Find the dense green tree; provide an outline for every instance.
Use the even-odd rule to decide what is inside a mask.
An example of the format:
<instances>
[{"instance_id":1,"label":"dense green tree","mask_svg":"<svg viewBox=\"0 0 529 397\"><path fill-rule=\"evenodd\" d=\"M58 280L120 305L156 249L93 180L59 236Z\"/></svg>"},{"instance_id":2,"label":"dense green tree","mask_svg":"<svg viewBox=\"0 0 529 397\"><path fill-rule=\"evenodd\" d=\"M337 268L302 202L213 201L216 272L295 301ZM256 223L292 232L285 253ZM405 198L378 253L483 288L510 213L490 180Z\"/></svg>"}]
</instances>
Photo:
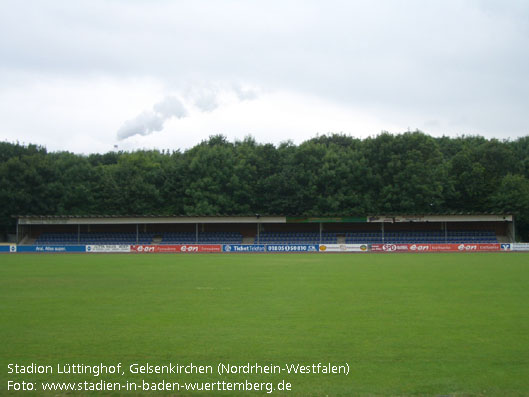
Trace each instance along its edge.
<instances>
[{"instance_id":1,"label":"dense green tree","mask_svg":"<svg viewBox=\"0 0 529 397\"><path fill-rule=\"evenodd\" d=\"M257 143L252 137L230 143L223 135L215 135L186 151L144 150L129 152L112 152L86 156L63 152L48 153L45 147L0 142L0 234L14 230L15 221L12 215L27 214L85 215L89 214L120 215L174 214L179 215L255 214L322 215L328 216L403 213L498 212L515 214L521 235L529 239L529 136L512 141L501 141L475 136L433 138L419 131L395 135L386 132L362 140L341 134L321 135L297 145L289 141L277 145Z\"/></svg>"},{"instance_id":2,"label":"dense green tree","mask_svg":"<svg viewBox=\"0 0 529 397\"><path fill-rule=\"evenodd\" d=\"M521 239L525 241L529 241L529 180L521 175L517 175L507 174L502 180L498 188L489 199L491 208L498 213L514 214L517 226L517 230L519 231Z\"/></svg>"}]
</instances>

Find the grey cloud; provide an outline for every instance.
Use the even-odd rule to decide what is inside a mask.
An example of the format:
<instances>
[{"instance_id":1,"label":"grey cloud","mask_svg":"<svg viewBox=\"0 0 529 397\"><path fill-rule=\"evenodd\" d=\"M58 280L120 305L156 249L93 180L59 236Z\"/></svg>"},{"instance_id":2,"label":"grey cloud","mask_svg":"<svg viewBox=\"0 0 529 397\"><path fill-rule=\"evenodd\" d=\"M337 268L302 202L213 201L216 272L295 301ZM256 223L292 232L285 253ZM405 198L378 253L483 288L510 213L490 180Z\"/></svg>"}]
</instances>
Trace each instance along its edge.
<instances>
[{"instance_id":1,"label":"grey cloud","mask_svg":"<svg viewBox=\"0 0 529 397\"><path fill-rule=\"evenodd\" d=\"M233 89L239 100L244 101L249 100L253 100L257 98L258 94L256 90L249 88L244 88L239 84L233 84Z\"/></svg>"},{"instance_id":2,"label":"grey cloud","mask_svg":"<svg viewBox=\"0 0 529 397\"><path fill-rule=\"evenodd\" d=\"M209 112L214 110L219 107L219 105L216 92L212 90L206 90L208 91L203 91L196 95L194 101L194 105L202 111Z\"/></svg>"},{"instance_id":3,"label":"grey cloud","mask_svg":"<svg viewBox=\"0 0 529 397\"><path fill-rule=\"evenodd\" d=\"M404 0L315 1L219 2L214 0L161 2L154 7L148 0L128 1L81 0L77 2L57 1L27 1L5 0L0 16L0 85L12 85L16 74L24 71L37 77L74 75L82 79L89 75L133 78L150 77L179 92L191 81L201 80L226 82L245 81L271 91L280 90L315 97L347 107L364 106L383 118L391 110L408 119L426 120L433 113L443 126L451 120L466 114L473 125L463 126L485 133L502 135L527 133L526 106L529 90L526 76L529 69L529 19L528 2L523 0L452 0L438 1ZM202 111L212 111L222 104L217 95L210 92L189 100ZM233 88L240 100L252 99L255 91Z\"/></svg>"}]
</instances>

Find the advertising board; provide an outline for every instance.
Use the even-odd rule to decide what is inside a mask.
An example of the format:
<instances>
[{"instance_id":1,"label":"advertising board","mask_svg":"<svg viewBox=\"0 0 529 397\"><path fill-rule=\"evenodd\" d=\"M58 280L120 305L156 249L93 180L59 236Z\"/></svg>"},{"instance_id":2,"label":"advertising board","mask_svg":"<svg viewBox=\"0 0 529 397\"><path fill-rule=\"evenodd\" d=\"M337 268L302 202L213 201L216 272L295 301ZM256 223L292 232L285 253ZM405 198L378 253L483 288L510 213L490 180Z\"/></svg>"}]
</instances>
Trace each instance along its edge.
<instances>
[{"instance_id":1,"label":"advertising board","mask_svg":"<svg viewBox=\"0 0 529 397\"><path fill-rule=\"evenodd\" d=\"M87 245L86 248L86 252L99 253L127 253L131 251L130 245Z\"/></svg>"},{"instance_id":2,"label":"advertising board","mask_svg":"<svg viewBox=\"0 0 529 397\"><path fill-rule=\"evenodd\" d=\"M202 245L190 244L188 245L134 245L130 246L131 252L142 253L199 253L218 252L222 252L222 245Z\"/></svg>"},{"instance_id":3,"label":"advertising board","mask_svg":"<svg viewBox=\"0 0 529 397\"><path fill-rule=\"evenodd\" d=\"M487 244L479 243L466 243L462 244L371 244L371 252L490 252L494 251L507 250L507 247L501 247L501 245L496 243Z\"/></svg>"},{"instance_id":4,"label":"advertising board","mask_svg":"<svg viewBox=\"0 0 529 397\"><path fill-rule=\"evenodd\" d=\"M82 252L86 252L86 246L82 245L63 246L43 245L36 245L28 246L18 245L16 252L27 252L50 253L55 253Z\"/></svg>"},{"instance_id":5,"label":"advertising board","mask_svg":"<svg viewBox=\"0 0 529 397\"><path fill-rule=\"evenodd\" d=\"M0 253L11 253L16 252L16 245L12 244L8 244L6 245L0 245Z\"/></svg>"},{"instance_id":6,"label":"advertising board","mask_svg":"<svg viewBox=\"0 0 529 397\"><path fill-rule=\"evenodd\" d=\"M446 248L447 244L422 244L418 243L420 244L409 244L408 247L410 252L418 252L439 251L446 250Z\"/></svg>"},{"instance_id":7,"label":"advertising board","mask_svg":"<svg viewBox=\"0 0 529 397\"><path fill-rule=\"evenodd\" d=\"M368 252L368 244L319 244L319 252Z\"/></svg>"},{"instance_id":8,"label":"advertising board","mask_svg":"<svg viewBox=\"0 0 529 397\"><path fill-rule=\"evenodd\" d=\"M227 244L222 247L223 252L255 252L266 252L265 245L239 245Z\"/></svg>"},{"instance_id":9,"label":"advertising board","mask_svg":"<svg viewBox=\"0 0 529 397\"><path fill-rule=\"evenodd\" d=\"M462 252L483 251L500 251L500 244L499 244L493 243L495 244L454 244L454 246L456 246L458 251Z\"/></svg>"},{"instance_id":10,"label":"advertising board","mask_svg":"<svg viewBox=\"0 0 529 397\"><path fill-rule=\"evenodd\" d=\"M500 249L503 251L511 251L512 249L512 244L510 243L501 243L500 245Z\"/></svg>"},{"instance_id":11,"label":"advertising board","mask_svg":"<svg viewBox=\"0 0 529 397\"><path fill-rule=\"evenodd\" d=\"M319 250L319 245L266 245L266 251L269 252L318 252Z\"/></svg>"},{"instance_id":12,"label":"advertising board","mask_svg":"<svg viewBox=\"0 0 529 397\"><path fill-rule=\"evenodd\" d=\"M374 252L407 252L409 251L408 244L372 244L371 247L371 251Z\"/></svg>"},{"instance_id":13,"label":"advertising board","mask_svg":"<svg viewBox=\"0 0 529 397\"><path fill-rule=\"evenodd\" d=\"M515 251L529 251L529 243L513 243L512 246L512 250Z\"/></svg>"}]
</instances>

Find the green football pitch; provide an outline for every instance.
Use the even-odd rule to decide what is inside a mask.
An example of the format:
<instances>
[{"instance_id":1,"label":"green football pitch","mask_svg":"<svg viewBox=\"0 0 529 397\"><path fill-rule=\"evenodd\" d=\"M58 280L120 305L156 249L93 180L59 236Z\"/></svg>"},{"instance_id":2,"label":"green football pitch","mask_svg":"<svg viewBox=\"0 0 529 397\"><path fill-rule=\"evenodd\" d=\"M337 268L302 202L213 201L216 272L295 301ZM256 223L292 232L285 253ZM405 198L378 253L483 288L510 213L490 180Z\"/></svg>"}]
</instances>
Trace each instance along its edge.
<instances>
[{"instance_id":1,"label":"green football pitch","mask_svg":"<svg viewBox=\"0 0 529 397\"><path fill-rule=\"evenodd\" d=\"M529 395L529 255L511 253L457 254L190 254L0 255L0 395L191 395L282 395L286 396L425 395ZM204 391L95 391L42 391L43 383L81 383L90 390L98 382L129 384L193 384ZM172 367L185 373L134 373L147 368L147 363L165 371ZM32 384L38 392L16 391L24 382ZM118 373L94 375L95 368L111 371L120 364ZM219 363L237 373L218 375ZM212 368L212 373L199 373L198 368ZM252 391L243 391L242 385L252 384Z\"/></svg>"}]
</instances>

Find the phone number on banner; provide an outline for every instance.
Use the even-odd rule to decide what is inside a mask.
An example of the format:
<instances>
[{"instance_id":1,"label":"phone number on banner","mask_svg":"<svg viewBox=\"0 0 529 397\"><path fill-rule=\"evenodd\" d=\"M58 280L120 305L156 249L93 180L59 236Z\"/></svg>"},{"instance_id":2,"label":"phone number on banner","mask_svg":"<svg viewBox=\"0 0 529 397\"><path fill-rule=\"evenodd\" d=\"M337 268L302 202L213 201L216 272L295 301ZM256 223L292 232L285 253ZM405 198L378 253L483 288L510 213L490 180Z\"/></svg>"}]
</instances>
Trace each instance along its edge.
<instances>
[{"instance_id":1,"label":"phone number on banner","mask_svg":"<svg viewBox=\"0 0 529 397\"><path fill-rule=\"evenodd\" d=\"M319 245L267 245L265 249L269 252L318 252L319 250Z\"/></svg>"}]
</instances>

